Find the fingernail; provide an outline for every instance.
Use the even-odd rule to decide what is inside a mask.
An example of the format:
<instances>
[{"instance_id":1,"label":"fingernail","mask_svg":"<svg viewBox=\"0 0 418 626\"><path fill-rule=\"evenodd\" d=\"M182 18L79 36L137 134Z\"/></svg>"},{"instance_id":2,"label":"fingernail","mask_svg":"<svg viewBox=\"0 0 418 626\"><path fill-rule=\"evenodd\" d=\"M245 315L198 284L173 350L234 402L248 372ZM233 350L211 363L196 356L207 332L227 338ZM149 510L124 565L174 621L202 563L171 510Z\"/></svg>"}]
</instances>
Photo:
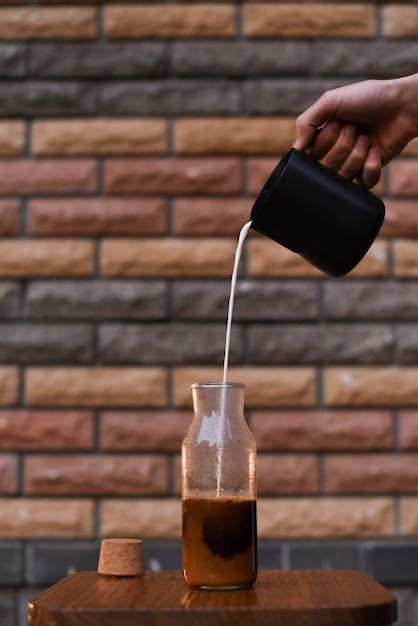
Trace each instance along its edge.
<instances>
[{"instance_id":1,"label":"fingernail","mask_svg":"<svg viewBox=\"0 0 418 626\"><path fill-rule=\"evenodd\" d=\"M380 154L378 149L374 147L371 147L369 150L369 156L374 159L380 159Z\"/></svg>"},{"instance_id":2,"label":"fingernail","mask_svg":"<svg viewBox=\"0 0 418 626\"><path fill-rule=\"evenodd\" d=\"M367 136L368 135L359 135L358 140L361 146L365 147L365 146L369 145L369 140Z\"/></svg>"}]
</instances>

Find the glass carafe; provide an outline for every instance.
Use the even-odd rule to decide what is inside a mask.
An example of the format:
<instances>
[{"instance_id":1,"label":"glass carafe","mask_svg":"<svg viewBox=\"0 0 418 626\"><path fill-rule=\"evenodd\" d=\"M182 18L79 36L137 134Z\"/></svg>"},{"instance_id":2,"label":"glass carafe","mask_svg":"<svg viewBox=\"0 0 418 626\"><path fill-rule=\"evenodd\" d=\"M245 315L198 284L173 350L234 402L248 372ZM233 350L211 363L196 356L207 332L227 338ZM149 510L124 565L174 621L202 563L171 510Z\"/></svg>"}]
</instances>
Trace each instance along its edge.
<instances>
[{"instance_id":1,"label":"glass carafe","mask_svg":"<svg viewBox=\"0 0 418 626\"><path fill-rule=\"evenodd\" d=\"M189 585L210 589L236 589L250 587L255 581L257 573L256 488L256 444L244 418L244 385L236 383L204 383L192 385L194 419L183 441L182 448L183 573Z\"/></svg>"}]
</instances>

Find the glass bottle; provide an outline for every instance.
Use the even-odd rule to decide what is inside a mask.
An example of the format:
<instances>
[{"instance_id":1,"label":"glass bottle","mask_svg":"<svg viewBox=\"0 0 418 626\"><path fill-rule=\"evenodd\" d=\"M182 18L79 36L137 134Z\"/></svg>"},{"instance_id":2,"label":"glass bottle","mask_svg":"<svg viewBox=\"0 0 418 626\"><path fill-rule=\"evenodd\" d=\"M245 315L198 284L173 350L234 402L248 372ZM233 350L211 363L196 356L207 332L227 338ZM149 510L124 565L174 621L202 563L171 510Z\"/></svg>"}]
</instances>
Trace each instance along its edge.
<instances>
[{"instance_id":1,"label":"glass bottle","mask_svg":"<svg viewBox=\"0 0 418 626\"><path fill-rule=\"evenodd\" d=\"M183 574L188 584L206 589L236 589L250 587L255 581L257 574L256 485L256 444L244 418L244 385L236 383L204 383L192 385L194 419L183 441L182 448Z\"/></svg>"}]
</instances>

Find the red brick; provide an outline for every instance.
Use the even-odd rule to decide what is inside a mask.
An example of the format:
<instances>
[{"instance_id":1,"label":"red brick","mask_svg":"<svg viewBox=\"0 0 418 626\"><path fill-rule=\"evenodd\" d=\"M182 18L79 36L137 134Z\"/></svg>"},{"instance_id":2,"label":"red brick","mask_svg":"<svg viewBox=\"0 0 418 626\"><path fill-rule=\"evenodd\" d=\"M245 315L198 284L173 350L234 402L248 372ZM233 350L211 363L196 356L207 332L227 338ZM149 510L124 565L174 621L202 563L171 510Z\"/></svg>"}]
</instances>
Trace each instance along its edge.
<instances>
[{"instance_id":1,"label":"red brick","mask_svg":"<svg viewBox=\"0 0 418 626\"><path fill-rule=\"evenodd\" d=\"M162 456L153 455L149 456L71 455L49 456L42 455L28 457L26 461L24 487L25 493L32 495L134 495L161 495L167 492L168 481L167 470L167 460Z\"/></svg>"},{"instance_id":2,"label":"red brick","mask_svg":"<svg viewBox=\"0 0 418 626\"><path fill-rule=\"evenodd\" d=\"M42 39L49 38L78 39L93 38L96 33L96 10L88 7L49 8L33 7L24 7L20 8L0 8L0 39Z\"/></svg>"},{"instance_id":3,"label":"red brick","mask_svg":"<svg viewBox=\"0 0 418 626\"><path fill-rule=\"evenodd\" d=\"M262 412L253 412L251 416L251 429L256 440L258 449L263 450L346 450L389 449L392 444L392 433L391 414L386 411L304 411L300 412L278 411L266 411Z\"/></svg>"},{"instance_id":4,"label":"red brick","mask_svg":"<svg viewBox=\"0 0 418 626\"><path fill-rule=\"evenodd\" d=\"M9 455L0 455L0 494L5 495L9 495L15 493L17 490L17 461L15 456Z\"/></svg>"},{"instance_id":5,"label":"red brick","mask_svg":"<svg viewBox=\"0 0 418 626\"><path fill-rule=\"evenodd\" d=\"M182 235L205 234L231 234L236 235L244 224L244 223L250 219L250 214L253 201L243 198L225 199L213 198L209 199L193 198L182 198L174 201L173 210L173 227L176 234Z\"/></svg>"},{"instance_id":6,"label":"red brick","mask_svg":"<svg viewBox=\"0 0 418 626\"><path fill-rule=\"evenodd\" d=\"M166 404L166 374L164 370L159 368L97 367L93 368L81 367L39 368L27 368L25 372L26 401L29 406L78 406L82 407L101 406L120 407L153 406L158 407Z\"/></svg>"},{"instance_id":7,"label":"red brick","mask_svg":"<svg viewBox=\"0 0 418 626\"><path fill-rule=\"evenodd\" d=\"M418 200L385 200L386 211L385 220L381 232L382 235L413 237L418 235Z\"/></svg>"},{"instance_id":8,"label":"red brick","mask_svg":"<svg viewBox=\"0 0 418 626\"><path fill-rule=\"evenodd\" d=\"M193 417L191 411L186 412L176 411L144 411L140 412L104 412L101 416L100 436L101 448L108 450L144 450L175 451L180 449L181 443Z\"/></svg>"},{"instance_id":9,"label":"red brick","mask_svg":"<svg viewBox=\"0 0 418 626\"><path fill-rule=\"evenodd\" d=\"M95 235L118 234L161 234L165 231L166 223L165 202L161 199L131 199L99 198L77 199L79 198L57 199L44 198L31 201L29 205L28 228L30 233L36 235Z\"/></svg>"},{"instance_id":10,"label":"red brick","mask_svg":"<svg viewBox=\"0 0 418 626\"><path fill-rule=\"evenodd\" d=\"M16 402L18 395L18 390L19 382L18 371L16 367L6 366L0 366L0 404L6 406L12 405Z\"/></svg>"},{"instance_id":11,"label":"red brick","mask_svg":"<svg viewBox=\"0 0 418 626\"><path fill-rule=\"evenodd\" d=\"M130 537L159 538L175 538L181 536L181 503L179 498L161 499L124 499L105 499L101 505L101 535L105 537L113 537L117 536Z\"/></svg>"},{"instance_id":12,"label":"red brick","mask_svg":"<svg viewBox=\"0 0 418 626\"><path fill-rule=\"evenodd\" d=\"M249 193L258 194L272 172L277 165L281 157L275 158L263 158L247 159L247 189Z\"/></svg>"},{"instance_id":13,"label":"red brick","mask_svg":"<svg viewBox=\"0 0 418 626\"><path fill-rule=\"evenodd\" d=\"M34 122L32 126L32 148L35 155L43 155L136 154L157 154L165 152L167 145L167 130L165 121L154 119L123 119L101 118L99 119L51 120Z\"/></svg>"},{"instance_id":14,"label":"red brick","mask_svg":"<svg viewBox=\"0 0 418 626\"><path fill-rule=\"evenodd\" d=\"M404 449L411 449L418 450L418 411L401 411L399 415L399 439L400 447Z\"/></svg>"},{"instance_id":15,"label":"red brick","mask_svg":"<svg viewBox=\"0 0 418 626\"><path fill-rule=\"evenodd\" d=\"M417 159L400 159L390 164L388 168L389 172L389 192L393 195L408 197L418 195L418 179L417 175L418 161Z\"/></svg>"},{"instance_id":16,"label":"red brick","mask_svg":"<svg viewBox=\"0 0 418 626\"><path fill-rule=\"evenodd\" d=\"M45 411L5 410L0 412L0 449L8 450L32 450L63 449L85 449L93 447L93 413L86 411Z\"/></svg>"},{"instance_id":17,"label":"red brick","mask_svg":"<svg viewBox=\"0 0 418 626\"><path fill-rule=\"evenodd\" d=\"M368 406L372 407L387 406L415 406L418 402L418 368L410 367L398 367L394 366L386 368L381 367L325 368L325 402L331 406Z\"/></svg>"},{"instance_id":18,"label":"red brick","mask_svg":"<svg viewBox=\"0 0 418 626\"><path fill-rule=\"evenodd\" d=\"M84 276L92 274L94 267L94 247L92 242L76 240L46 240L10 239L8 240L0 241L0 276L16 277L39 276Z\"/></svg>"},{"instance_id":19,"label":"red brick","mask_svg":"<svg viewBox=\"0 0 418 626\"><path fill-rule=\"evenodd\" d=\"M0 156L16 156L22 153L25 140L25 126L22 121L9 120L5 121L0 121ZM1 28L1 7L0 9L0 30Z\"/></svg>"},{"instance_id":20,"label":"red brick","mask_svg":"<svg viewBox=\"0 0 418 626\"><path fill-rule=\"evenodd\" d=\"M382 8L382 23L384 36L397 38L408 37L416 37L418 34L418 8L416 5L410 4L403 6L399 6L399 4L392 4Z\"/></svg>"},{"instance_id":21,"label":"red brick","mask_svg":"<svg viewBox=\"0 0 418 626\"><path fill-rule=\"evenodd\" d=\"M418 535L418 497L406 497L400 499L400 529L402 534L415 536Z\"/></svg>"},{"instance_id":22,"label":"red brick","mask_svg":"<svg viewBox=\"0 0 418 626\"><path fill-rule=\"evenodd\" d=\"M55 538L92 538L94 534L93 502L89 500L73 499L46 499L8 498L0 502L0 538L26 539L35 538L44 538L48 539Z\"/></svg>"},{"instance_id":23,"label":"red brick","mask_svg":"<svg viewBox=\"0 0 418 626\"><path fill-rule=\"evenodd\" d=\"M188 37L226 37L235 35L235 8L233 4L218 6L213 6L209 4L198 4L194 6L189 6L185 4L173 5L160 4L152 5L145 5L136 7L128 5L120 6L110 6L106 8L104 26L106 35L110 38L120 38L165 37L169 38Z\"/></svg>"},{"instance_id":24,"label":"red brick","mask_svg":"<svg viewBox=\"0 0 418 626\"><path fill-rule=\"evenodd\" d=\"M395 241L393 247L394 269L394 273L396 277L414 277L418 276L418 261L417 257L418 249L418 241L411 239L401 240Z\"/></svg>"},{"instance_id":25,"label":"red brick","mask_svg":"<svg viewBox=\"0 0 418 626\"><path fill-rule=\"evenodd\" d=\"M376 28L376 21L375 8L366 4L346 3L337 6L324 3L316 3L311 4L289 3L276 5L264 3L256 4L247 3L244 8L244 32L247 37L361 37L370 37L374 35Z\"/></svg>"},{"instance_id":26,"label":"red brick","mask_svg":"<svg viewBox=\"0 0 418 626\"><path fill-rule=\"evenodd\" d=\"M232 194L240 191L241 183L241 173L238 159L214 159L170 158L165 159L110 159L105 162L105 186L107 193L126 194L154 194L159 195L162 191L166 194Z\"/></svg>"},{"instance_id":27,"label":"red brick","mask_svg":"<svg viewBox=\"0 0 418 626\"><path fill-rule=\"evenodd\" d=\"M176 123L174 135L174 145L176 153L185 154L229 154L244 153L276 154L290 149L295 137L295 122L293 118L284 117L280 118L229 118L179 119Z\"/></svg>"},{"instance_id":28,"label":"red brick","mask_svg":"<svg viewBox=\"0 0 418 626\"><path fill-rule=\"evenodd\" d=\"M65 193L91 192L96 190L97 182L97 174L96 165L93 160L27 160L4 160L0 162L0 194Z\"/></svg>"},{"instance_id":29,"label":"red brick","mask_svg":"<svg viewBox=\"0 0 418 626\"><path fill-rule=\"evenodd\" d=\"M20 211L19 202L11 199L6 199L4 200L0 200L0 236L13 236L19 233L18 232L20 227Z\"/></svg>"},{"instance_id":30,"label":"red brick","mask_svg":"<svg viewBox=\"0 0 418 626\"><path fill-rule=\"evenodd\" d=\"M418 455L410 454L397 455L393 454L370 454L350 456L342 455L325 458L325 490L330 493L397 493L418 492Z\"/></svg>"},{"instance_id":31,"label":"red brick","mask_svg":"<svg viewBox=\"0 0 418 626\"><path fill-rule=\"evenodd\" d=\"M235 240L217 239L181 239L177 238L155 239L110 239L102 241L101 252L101 269L104 276L112 276L181 277L204 276L229 276L232 268L236 245Z\"/></svg>"}]
</instances>

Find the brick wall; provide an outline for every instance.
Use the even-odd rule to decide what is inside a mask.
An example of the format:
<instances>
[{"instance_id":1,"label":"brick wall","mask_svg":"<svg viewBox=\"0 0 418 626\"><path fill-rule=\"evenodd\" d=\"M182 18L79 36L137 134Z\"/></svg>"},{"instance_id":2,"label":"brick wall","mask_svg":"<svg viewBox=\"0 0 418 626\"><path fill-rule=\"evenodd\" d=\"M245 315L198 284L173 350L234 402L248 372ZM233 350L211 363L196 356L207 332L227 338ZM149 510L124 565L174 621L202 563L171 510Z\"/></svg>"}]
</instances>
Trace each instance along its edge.
<instances>
[{"instance_id":1,"label":"brick wall","mask_svg":"<svg viewBox=\"0 0 418 626\"><path fill-rule=\"evenodd\" d=\"M248 218L252 200L279 157L293 142L295 116L327 88L367 77L389 77L418 71L418 11L416 3L345 2L164 3L115 3L3 0L0 9L0 560L0 625L24 624L24 600L71 569L94 568L100 535L131 535L146 538L148 567L179 567L179 446L190 419L190 382L220 378L229 279L238 229ZM365 568L383 582L397 586L402 605L402 626L416 626L414 585L418 585L418 238L418 141L387 169L377 192L386 199L387 217L382 236L349 279L328 280L298 257L259 236L248 240L237 296L230 378L246 382L248 418L258 442L260 557L262 567L330 565Z\"/></svg>"}]
</instances>

